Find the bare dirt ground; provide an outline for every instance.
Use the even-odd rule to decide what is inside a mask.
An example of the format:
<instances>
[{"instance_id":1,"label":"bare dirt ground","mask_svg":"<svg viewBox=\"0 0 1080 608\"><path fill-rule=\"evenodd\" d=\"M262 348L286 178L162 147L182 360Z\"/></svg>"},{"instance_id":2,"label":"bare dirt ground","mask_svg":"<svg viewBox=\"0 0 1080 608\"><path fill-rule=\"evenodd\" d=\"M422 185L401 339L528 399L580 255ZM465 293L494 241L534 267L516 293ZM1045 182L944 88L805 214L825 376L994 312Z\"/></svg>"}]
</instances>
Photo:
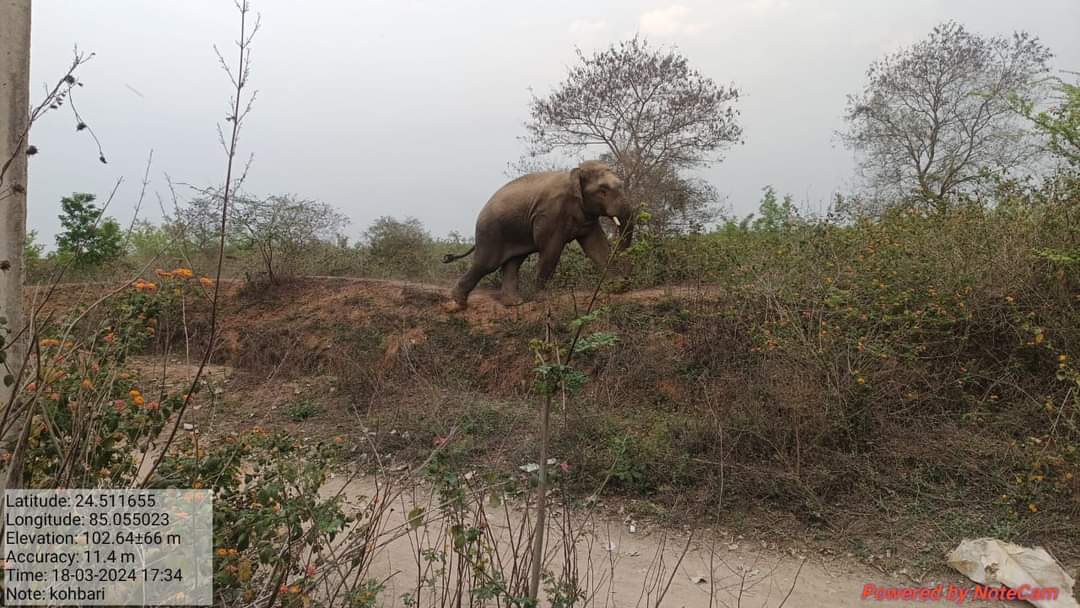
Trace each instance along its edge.
<instances>
[{"instance_id":1,"label":"bare dirt ground","mask_svg":"<svg viewBox=\"0 0 1080 608\"><path fill-rule=\"evenodd\" d=\"M578 571L597 607L653 607L663 594L661 606L674 608L717 607L784 607L793 608L853 607L880 603L860 597L867 583L883 587L917 587L953 584L967 588L972 584L957 577L923 581L887 576L847 558L787 553L729 532L695 533L658 527L630 526L624 521L596 514L572 513L571 517L581 534L575 546ZM434 521L383 546L372 564L371 575L387 579L383 606L397 606L403 593L417 593L418 553L433 542L428 528L438 527ZM372 478L337 477L323 487L325 496L342 493L352 505L359 506L377 492ZM504 549L525 518L521 505L504 508L487 507L488 521ZM389 514L383 529L408 528L405 515L415 506L429 507L432 497L419 485ZM564 551L557 534L549 533L544 568L557 573L563 565ZM1026 603L979 602L981 606L1020 606ZM891 606L927 606L926 602L887 602ZM559 520L558 509L549 516Z\"/></svg>"}]
</instances>

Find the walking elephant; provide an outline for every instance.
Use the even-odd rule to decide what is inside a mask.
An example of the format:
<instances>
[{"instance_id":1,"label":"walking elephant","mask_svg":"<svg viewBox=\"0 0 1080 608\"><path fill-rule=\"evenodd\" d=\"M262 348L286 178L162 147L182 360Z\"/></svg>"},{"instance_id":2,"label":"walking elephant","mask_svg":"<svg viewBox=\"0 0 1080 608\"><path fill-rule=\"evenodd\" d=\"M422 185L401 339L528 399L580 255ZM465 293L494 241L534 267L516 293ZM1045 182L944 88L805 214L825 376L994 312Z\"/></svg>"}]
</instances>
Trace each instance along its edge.
<instances>
[{"instance_id":1,"label":"walking elephant","mask_svg":"<svg viewBox=\"0 0 1080 608\"><path fill-rule=\"evenodd\" d=\"M591 261L601 267L606 264L610 255L610 245L599 221L600 216L613 218L619 227L618 245L621 249L630 246L634 227L633 210L625 195L622 182L605 162L586 161L570 171L540 172L526 175L509 182L497 191L481 210L477 220L474 247L462 254L447 254L443 260L446 264L473 254L472 265L452 289L453 309L460 310L466 308L468 295L483 277L498 269L502 270L502 301L506 306L522 303L518 290L518 271L524 260L533 253L539 252L537 288L541 291L553 274L566 244L576 239Z\"/></svg>"}]
</instances>

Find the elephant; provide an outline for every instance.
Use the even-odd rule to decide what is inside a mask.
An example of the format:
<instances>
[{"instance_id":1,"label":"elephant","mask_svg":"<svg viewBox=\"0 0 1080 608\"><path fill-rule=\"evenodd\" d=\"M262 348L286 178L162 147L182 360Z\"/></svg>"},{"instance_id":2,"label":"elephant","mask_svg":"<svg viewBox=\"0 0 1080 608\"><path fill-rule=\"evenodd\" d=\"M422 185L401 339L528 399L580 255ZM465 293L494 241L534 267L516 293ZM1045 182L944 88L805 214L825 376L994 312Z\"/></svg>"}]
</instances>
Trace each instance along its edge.
<instances>
[{"instance_id":1,"label":"elephant","mask_svg":"<svg viewBox=\"0 0 1080 608\"><path fill-rule=\"evenodd\" d=\"M565 246L575 239L593 263L602 268L608 263L611 249L608 239L599 221L600 216L612 218L619 227L617 246L621 250L630 246L634 228L633 209L625 194L623 182L604 161L589 160L570 170L531 173L511 181L495 192L479 213L476 225L474 246L462 254L446 254L442 262L449 263L473 254L472 265L453 288L451 310L466 309L469 294L483 277L501 268L502 274L501 303L511 306L523 303L518 291L518 272L523 261L533 253L539 253L537 288L541 293L555 270Z\"/></svg>"}]
</instances>

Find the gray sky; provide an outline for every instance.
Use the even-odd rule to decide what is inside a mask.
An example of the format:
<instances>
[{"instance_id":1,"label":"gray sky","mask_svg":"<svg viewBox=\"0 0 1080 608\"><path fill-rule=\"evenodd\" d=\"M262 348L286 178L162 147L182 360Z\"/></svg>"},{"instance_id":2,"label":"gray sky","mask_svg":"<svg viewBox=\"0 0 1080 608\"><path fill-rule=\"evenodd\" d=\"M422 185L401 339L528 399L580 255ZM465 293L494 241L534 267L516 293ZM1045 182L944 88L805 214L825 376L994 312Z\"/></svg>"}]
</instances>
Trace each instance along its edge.
<instances>
[{"instance_id":1,"label":"gray sky","mask_svg":"<svg viewBox=\"0 0 1080 608\"><path fill-rule=\"evenodd\" d=\"M862 87L864 71L873 59L924 37L935 24L950 18L981 34L1007 34L1019 28L1035 33L1056 52L1055 68L1080 70L1080 3L1075 0L799 0L649 1L445 2L433 0L253 0L263 24L254 44L252 83L259 95L242 135L241 155L255 154L246 190L259 194L288 192L329 202L353 220L347 234L356 237L379 215L416 216L437 236L452 230L470 234L478 209L506 179L507 163L520 157L530 87L543 94L562 79L578 45L587 52L640 32L657 45L675 44L700 71L720 82L738 85L746 144L728 150L723 161L701 173L726 195L731 209L740 216L756 209L762 187L769 183L815 210L852 183L852 156L835 141L847 95ZM75 121L66 107L43 118L31 136L40 153L31 160L29 224L52 246L61 196L77 191L94 192L103 200L119 177L125 180L108 212L124 225L131 219L149 149L154 149L154 163L143 215L160 218L154 191L169 199L164 174L179 182L210 186L224 181L224 165L215 125L225 117L230 85L213 52L214 43L233 61L238 22L231 0L35 0L33 13L32 78L34 98L65 72L74 45L97 56L78 73L86 86L77 90L76 105L101 140L109 165L100 165L92 139L74 130Z\"/></svg>"}]
</instances>

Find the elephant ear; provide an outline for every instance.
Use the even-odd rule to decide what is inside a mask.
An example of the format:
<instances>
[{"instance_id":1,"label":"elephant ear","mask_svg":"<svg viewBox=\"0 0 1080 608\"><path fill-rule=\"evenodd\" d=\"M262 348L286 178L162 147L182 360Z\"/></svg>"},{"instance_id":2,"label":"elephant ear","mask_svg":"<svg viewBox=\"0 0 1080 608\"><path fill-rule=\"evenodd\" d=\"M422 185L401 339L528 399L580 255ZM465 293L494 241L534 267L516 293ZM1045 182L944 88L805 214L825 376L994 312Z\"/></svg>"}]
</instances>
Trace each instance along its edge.
<instances>
[{"instance_id":1,"label":"elephant ear","mask_svg":"<svg viewBox=\"0 0 1080 608\"><path fill-rule=\"evenodd\" d=\"M582 182L582 172L580 168L573 168L570 173L570 178L571 196L576 199L579 203L584 204L584 201L581 182Z\"/></svg>"}]
</instances>

